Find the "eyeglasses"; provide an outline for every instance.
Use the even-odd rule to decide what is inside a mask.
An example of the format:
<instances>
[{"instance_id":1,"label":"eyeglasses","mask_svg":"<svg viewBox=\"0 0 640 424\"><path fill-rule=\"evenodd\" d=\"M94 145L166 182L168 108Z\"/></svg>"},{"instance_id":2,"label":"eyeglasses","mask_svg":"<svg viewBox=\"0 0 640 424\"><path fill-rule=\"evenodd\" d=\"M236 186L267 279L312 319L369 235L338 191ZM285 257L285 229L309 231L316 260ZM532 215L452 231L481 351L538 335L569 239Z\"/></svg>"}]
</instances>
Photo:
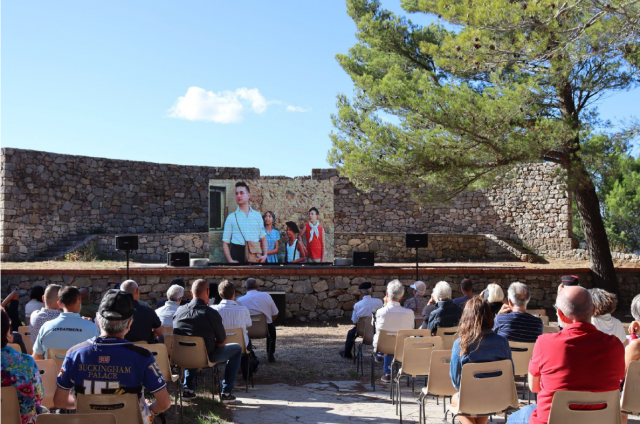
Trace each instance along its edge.
<instances>
[{"instance_id":1,"label":"eyeglasses","mask_svg":"<svg viewBox=\"0 0 640 424\"><path fill-rule=\"evenodd\" d=\"M563 311L556 305L558 304L554 304L553 306L555 309L557 313L558 311L562 312L563 315L565 315Z\"/></svg>"}]
</instances>

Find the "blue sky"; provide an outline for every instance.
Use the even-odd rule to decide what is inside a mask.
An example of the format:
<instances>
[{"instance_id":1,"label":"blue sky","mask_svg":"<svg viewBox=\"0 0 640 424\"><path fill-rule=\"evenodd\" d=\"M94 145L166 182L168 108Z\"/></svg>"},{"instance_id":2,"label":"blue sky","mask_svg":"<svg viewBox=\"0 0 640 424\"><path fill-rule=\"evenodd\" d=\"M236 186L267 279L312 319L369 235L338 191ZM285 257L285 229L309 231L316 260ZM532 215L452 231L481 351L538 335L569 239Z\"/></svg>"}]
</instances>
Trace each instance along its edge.
<instances>
[{"instance_id":1,"label":"blue sky","mask_svg":"<svg viewBox=\"0 0 640 424\"><path fill-rule=\"evenodd\" d=\"M330 116L335 110L336 94L352 92L351 81L335 60L335 54L346 52L355 42L355 26L347 14L344 0L256 2L188 1L29 1L7 0L2 3L2 146L92 156L190 165L259 167L263 175L309 175L312 168L326 168L332 128ZM622 118L637 110L638 91L618 94L602 102L601 111L604 119ZM399 1L383 1L383 6L400 13ZM426 24L428 19L411 17L419 23Z\"/></svg>"}]
</instances>

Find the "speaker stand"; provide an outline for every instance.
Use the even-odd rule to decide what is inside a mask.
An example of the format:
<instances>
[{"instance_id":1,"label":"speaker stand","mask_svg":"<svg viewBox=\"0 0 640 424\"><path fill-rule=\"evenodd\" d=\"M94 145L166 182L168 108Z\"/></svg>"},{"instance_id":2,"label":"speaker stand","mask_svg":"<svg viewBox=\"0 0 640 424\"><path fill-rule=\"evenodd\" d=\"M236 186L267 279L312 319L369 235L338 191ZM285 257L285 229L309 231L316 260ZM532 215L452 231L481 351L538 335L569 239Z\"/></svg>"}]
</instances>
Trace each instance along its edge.
<instances>
[{"instance_id":1,"label":"speaker stand","mask_svg":"<svg viewBox=\"0 0 640 424\"><path fill-rule=\"evenodd\" d=\"M129 280L129 258L130 250L126 250L125 252L126 252L127 269L127 280Z\"/></svg>"},{"instance_id":2,"label":"speaker stand","mask_svg":"<svg viewBox=\"0 0 640 424\"><path fill-rule=\"evenodd\" d=\"M418 253L418 248L415 248L415 252L416 268L416 281L419 281L419 270Z\"/></svg>"}]
</instances>

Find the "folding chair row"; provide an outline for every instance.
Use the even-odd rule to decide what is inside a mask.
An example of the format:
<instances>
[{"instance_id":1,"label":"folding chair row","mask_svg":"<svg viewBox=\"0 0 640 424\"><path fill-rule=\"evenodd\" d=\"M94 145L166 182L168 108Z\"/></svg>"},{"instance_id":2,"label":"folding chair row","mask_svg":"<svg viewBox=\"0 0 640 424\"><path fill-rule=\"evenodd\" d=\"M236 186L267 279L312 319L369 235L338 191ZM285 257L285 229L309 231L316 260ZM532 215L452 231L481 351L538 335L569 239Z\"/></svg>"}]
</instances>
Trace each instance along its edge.
<instances>
[{"instance_id":1,"label":"folding chair row","mask_svg":"<svg viewBox=\"0 0 640 424\"><path fill-rule=\"evenodd\" d=\"M30 326L20 326L18 329L18 333L22 336L23 342L27 351L26 353L30 355L34 354L33 353L33 344L31 340Z\"/></svg>"}]
</instances>

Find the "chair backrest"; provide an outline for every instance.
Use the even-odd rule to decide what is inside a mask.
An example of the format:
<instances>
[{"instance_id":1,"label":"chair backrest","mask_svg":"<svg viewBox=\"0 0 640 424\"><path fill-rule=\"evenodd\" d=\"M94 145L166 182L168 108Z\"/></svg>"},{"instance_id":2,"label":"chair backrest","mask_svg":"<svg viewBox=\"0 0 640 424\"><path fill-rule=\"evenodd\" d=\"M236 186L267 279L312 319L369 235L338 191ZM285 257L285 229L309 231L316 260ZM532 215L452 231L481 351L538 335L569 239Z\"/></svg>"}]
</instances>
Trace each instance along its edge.
<instances>
[{"instance_id":1,"label":"chair backrest","mask_svg":"<svg viewBox=\"0 0 640 424\"><path fill-rule=\"evenodd\" d=\"M463 366L460 387L459 409L460 413L479 415L500 413L510 407L517 408L519 404L514 380L512 360L503 360L494 362L478 363L468 363Z\"/></svg>"},{"instance_id":2,"label":"chair backrest","mask_svg":"<svg viewBox=\"0 0 640 424\"><path fill-rule=\"evenodd\" d=\"M203 338L199 337L176 335L174 333L173 350L170 363L183 369L195 369L200 370L209 366L208 356L205 343Z\"/></svg>"},{"instance_id":3,"label":"chair backrest","mask_svg":"<svg viewBox=\"0 0 640 424\"><path fill-rule=\"evenodd\" d=\"M56 364L56 375L62 367L65 357L66 357L67 349L48 349L46 358L54 360Z\"/></svg>"},{"instance_id":4,"label":"chair backrest","mask_svg":"<svg viewBox=\"0 0 640 424\"><path fill-rule=\"evenodd\" d=\"M172 355L172 350L174 341L173 334L165 334L164 339L164 345L166 346L169 357Z\"/></svg>"},{"instance_id":5,"label":"chair backrest","mask_svg":"<svg viewBox=\"0 0 640 424\"><path fill-rule=\"evenodd\" d=\"M420 330L413 329L411 330L397 330L396 342L394 352L394 360L397 362L403 362L403 354L405 345L404 340L408 337L430 337L431 335L430 329Z\"/></svg>"},{"instance_id":6,"label":"chair backrest","mask_svg":"<svg viewBox=\"0 0 640 424\"><path fill-rule=\"evenodd\" d=\"M640 361L631 361L627 370L621 402L621 409L627 413L630 413L634 415L640 415Z\"/></svg>"},{"instance_id":7,"label":"chair backrest","mask_svg":"<svg viewBox=\"0 0 640 424\"><path fill-rule=\"evenodd\" d=\"M34 354L33 353L33 344L31 340L30 326L20 326L18 329L19 334L22 336L23 342L27 351L26 353L30 355Z\"/></svg>"},{"instance_id":8,"label":"chair backrest","mask_svg":"<svg viewBox=\"0 0 640 424\"><path fill-rule=\"evenodd\" d=\"M370 318L365 320L365 328L363 338L363 344L371 346L373 343L373 341L375 333L375 329L373 325L371 317L368 317Z\"/></svg>"},{"instance_id":9,"label":"chair backrest","mask_svg":"<svg viewBox=\"0 0 640 424\"><path fill-rule=\"evenodd\" d=\"M394 355L395 351L396 340L398 331L393 331L381 330L378 336L377 345L377 351L385 355Z\"/></svg>"},{"instance_id":10,"label":"chair backrest","mask_svg":"<svg viewBox=\"0 0 640 424\"><path fill-rule=\"evenodd\" d=\"M543 334L556 333L557 333L560 331L560 327L554 326L545 325L543 328Z\"/></svg>"},{"instance_id":11,"label":"chair backrest","mask_svg":"<svg viewBox=\"0 0 640 424\"><path fill-rule=\"evenodd\" d=\"M514 368L514 375L520 377L528 375L528 369L529 363L532 357L535 343L524 343L514 342L510 341L509 344L511 349L512 357Z\"/></svg>"},{"instance_id":12,"label":"chair backrest","mask_svg":"<svg viewBox=\"0 0 640 424\"><path fill-rule=\"evenodd\" d=\"M21 348L20 345L19 345L15 343L8 343L7 345L8 347L12 347L14 349L18 352L21 353L23 353Z\"/></svg>"},{"instance_id":13,"label":"chair backrest","mask_svg":"<svg viewBox=\"0 0 640 424\"><path fill-rule=\"evenodd\" d=\"M19 403L17 395L17 389L13 386L6 386L1 388L1 392L0 422L3 424L21 424L21 419Z\"/></svg>"},{"instance_id":14,"label":"chair backrest","mask_svg":"<svg viewBox=\"0 0 640 424\"><path fill-rule=\"evenodd\" d=\"M165 327L165 335L168 334L173 334L173 327Z\"/></svg>"},{"instance_id":15,"label":"chair backrest","mask_svg":"<svg viewBox=\"0 0 640 424\"><path fill-rule=\"evenodd\" d=\"M540 315L542 316L536 316L542 320L544 326L549 326L549 317L545 315Z\"/></svg>"},{"instance_id":16,"label":"chair backrest","mask_svg":"<svg viewBox=\"0 0 640 424\"><path fill-rule=\"evenodd\" d=\"M366 323L367 320L371 321L371 316L365 316L359 318L356 325L356 335L362 337L363 337L365 333Z\"/></svg>"},{"instance_id":17,"label":"chair backrest","mask_svg":"<svg viewBox=\"0 0 640 424\"><path fill-rule=\"evenodd\" d=\"M148 341L144 340L142 340L138 341L132 342L132 344L137 345L147 345L149 344Z\"/></svg>"},{"instance_id":18,"label":"chair backrest","mask_svg":"<svg viewBox=\"0 0 640 424\"><path fill-rule=\"evenodd\" d=\"M151 351L162 374L166 382L172 382L172 373L166 346L163 344L148 344L143 347L150 351Z\"/></svg>"},{"instance_id":19,"label":"chair backrest","mask_svg":"<svg viewBox=\"0 0 640 424\"><path fill-rule=\"evenodd\" d=\"M37 360L35 361L39 370L44 390L44 397L42 401L42 405L49 409L53 407L53 396L57 385L56 380L59 369L57 367L56 362L52 359L47 359L45 360Z\"/></svg>"},{"instance_id":20,"label":"chair backrest","mask_svg":"<svg viewBox=\"0 0 640 424\"><path fill-rule=\"evenodd\" d=\"M431 354L429 370L429 377L427 385L427 390L429 394L441 397L454 395L457 391L453 385L450 376L450 363L452 351L450 350L433 350Z\"/></svg>"},{"instance_id":21,"label":"chair backrest","mask_svg":"<svg viewBox=\"0 0 640 424\"><path fill-rule=\"evenodd\" d=\"M256 315L251 315L252 326L247 329L248 333L248 337L251 339L259 339L266 338L268 334L268 331L266 317L264 314L258 314Z\"/></svg>"},{"instance_id":22,"label":"chair backrest","mask_svg":"<svg viewBox=\"0 0 640 424\"><path fill-rule=\"evenodd\" d=\"M78 414L99 414L106 413L113 414L119 423L133 423L142 424L143 421L138 401L137 394L130 393L130 394L113 395L99 394L86 395L82 394L77 394L76 410Z\"/></svg>"},{"instance_id":23,"label":"chair backrest","mask_svg":"<svg viewBox=\"0 0 640 424\"><path fill-rule=\"evenodd\" d=\"M234 329L225 329L226 335L226 344L235 343L239 344L242 348L242 355L247 353L245 341L242 328L236 328Z\"/></svg>"},{"instance_id":24,"label":"chair backrest","mask_svg":"<svg viewBox=\"0 0 640 424\"><path fill-rule=\"evenodd\" d=\"M432 351L442 349L443 340L439 337L426 336L428 337L407 337L403 339L404 344L402 366L402 373L413 377L420 376L425 376L429 375L431 356ZM400 340L400 331L398 337ZM419 330L422 331L430 331L428 330Z\"/></svg>"},{"instance_id":25,"label":"chair backrest","mask_svg":"<svg viewBox=\"0 0 640 424\"><path fill-rule=\"evenodd\" d=\"M108 413L86 414L56 414L51 413L47 414L39 414L36 420L36 424L94 424L97 422L101 424L117 424L115 415Z\"/></svg>"},{"instance_id":26,"label":"chair backrest","mask_svg":"<svg viewBox=\"0 0 640 424\"><path fill-rule=\"evenodd\" d=\"M458 338L457 330L458 332L458 327L439 327L436 332L436 336L442 337L443 341L443 349L452 349L454 341Z\"/></svg>"},{"instance_id":27,"label":"chair backrest","mask_svg":"<svg viewBox=\"0 0 640 424\"><path fill-rule=\"evenodd\" d=\"M558 391L554 392L548 423L549 424L577 423L584 424L599 424L603 423L612 424L621 424L620 393L618 389L610 392L590 392L568 391ZM595 404L602 404L605 408L596 410L572 409L571 405L592 405Z\"/></svg>"},{"instance_id":28,"label":"chair backrest","mask_svg":"<svg viewBox=\"0 0 640 424\"><path fill-rule=\"evenodd\" d=\"M527 312L533 315L538 316L546 316L547 314L545 309L528 309Z\"/></svg>"},{"instance_id":29,"label":"chair backrest","mask_svg":"<svg viewBox=\"0 0 640 424\"><path fill-rule=\"evenodd\" d=\"M415 329L419 329L421 327L424 322L424 318L420 316L421 317L415 317L414 326Z\"/></svg>"}]
</instances>

